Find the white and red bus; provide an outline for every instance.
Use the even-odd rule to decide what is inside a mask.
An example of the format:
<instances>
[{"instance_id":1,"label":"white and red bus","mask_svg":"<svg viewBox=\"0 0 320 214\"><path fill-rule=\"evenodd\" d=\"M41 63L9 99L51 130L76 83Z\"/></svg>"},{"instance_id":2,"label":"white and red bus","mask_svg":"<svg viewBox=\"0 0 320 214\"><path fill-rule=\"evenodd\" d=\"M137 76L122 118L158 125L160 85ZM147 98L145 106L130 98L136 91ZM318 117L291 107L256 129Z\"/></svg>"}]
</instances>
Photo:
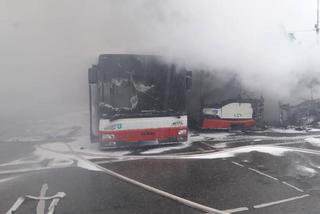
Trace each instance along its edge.
<instances>
[{"instance_id":1,"label":"white and red bus","mask_svg":"<svg viewBox=\"0 0 320 214\"><path fill-rule=\"evenodd\" d=\"M167 144L187 141L188 132L186 108L186 98L188 91L191 87L191 72L181 69L173 64L167 63L158 56L146 55L110 54L100 55L97 65L93 65L89 70L90 123L91 140L99 142L102 148L113 148L150 145Z\"/></svg>"},{"instance_id":2,"label":"white and red bus","mask_svg":"<svg viewBox=\"0 0 320 214\"><path fill-rule=\"evenodd\" d=\"M243 100L241 101L229 101L224 103L220 106L214 107L207 107L203 108L203 118L201 126L201 129L235 129L233 128L247 129L251 128L256 125L256 121L253 103L253 99L251 102Z\"/></svg>"},{"instance_id":3,"label":"white and red bus","mask_svg":"<svg viewBox=\"0 0 320 214\"><path fill-rule=\"evenodd\" d=\"M189 126L195 129L202 130L226 130L237 129L244 130L254 128L263 128L263 123L264 101L263 97L257 98L257 93L251 93L242 89L240 81L234 73L222 73L211 71L199 71L194 73L192 80L193 81L191 95L192 99L188 103L188 112Z\"/></svg>"}]
</instances>

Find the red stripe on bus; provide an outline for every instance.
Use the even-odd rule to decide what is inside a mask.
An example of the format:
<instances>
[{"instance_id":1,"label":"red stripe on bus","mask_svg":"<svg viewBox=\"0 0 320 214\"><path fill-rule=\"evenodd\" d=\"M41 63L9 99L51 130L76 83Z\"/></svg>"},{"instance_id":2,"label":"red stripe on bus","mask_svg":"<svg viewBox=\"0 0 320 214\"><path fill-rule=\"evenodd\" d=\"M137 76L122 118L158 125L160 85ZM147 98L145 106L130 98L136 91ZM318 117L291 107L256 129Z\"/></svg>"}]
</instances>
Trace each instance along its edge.
<instances>
[{"instance_id":1,"label":"red stripe on bus","mask_svg":"<svg viewBox=\"0 0 320 214\"><path fill-rule=\"evenodd\" d=\"M105 134L110 134L114 135L114 138L109 141L122 142L120 141L127 142L135 142L144 141L161 140L165 140L172 137L182 136L186 136L188 132L188 128L186 126L184 127L179 127L159 128L141 129L121 130L103 131L99 131L100 142L102 142L102 135ZM177 133L181 130L187 130L186 134L180 135Z\"/></svg>"},{"instance_id":2,"label":"red stripe on bus","mask_svg":"<svg viewBox=\"0 0 320 214\"><path fill-rule=\"evenodd\" d=\"M226 129L231 128L232 125L241 125L247 128L254 126L256 123L256 121L252 119L240 120L232 120L214 119L204 119L204 120L202 124L202 129Z\"/></svg>"}]
</instances>

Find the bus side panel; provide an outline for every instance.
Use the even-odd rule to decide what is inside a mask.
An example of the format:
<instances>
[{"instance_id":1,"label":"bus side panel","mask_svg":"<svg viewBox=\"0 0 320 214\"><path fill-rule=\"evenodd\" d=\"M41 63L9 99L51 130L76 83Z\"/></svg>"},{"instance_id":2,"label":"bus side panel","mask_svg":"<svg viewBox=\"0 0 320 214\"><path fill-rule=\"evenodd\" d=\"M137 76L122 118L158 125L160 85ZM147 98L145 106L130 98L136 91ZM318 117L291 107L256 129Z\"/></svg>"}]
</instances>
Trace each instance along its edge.
<instances>
[{"instance_id":1,"label":"bus side panel","mask_svg":"<svg viewBox=\"0 0 320 214\"><path fill-rule=\"evenodd\" d=\"M89 97L90 101L89 105L90 111L90 134L91 142L98 142L98 137L99 137L98 133L99 129L99 113L98 102L99 104L98 89L97 84L89 84Z\"/></svg>"},{"instance_id":2,"label":"bus side panel","mask_svg":"<svg viewBox=\"0 0 320 214\"><path fill-rule=\"evenodd\" d=\"M232 120L214 119L204 119L202 125L201 129L229 129L233 127L231 126L241 126L244 128L250 128L256 125L256 121L252 119L242 120Z\"/></svg>"}]
</instances>

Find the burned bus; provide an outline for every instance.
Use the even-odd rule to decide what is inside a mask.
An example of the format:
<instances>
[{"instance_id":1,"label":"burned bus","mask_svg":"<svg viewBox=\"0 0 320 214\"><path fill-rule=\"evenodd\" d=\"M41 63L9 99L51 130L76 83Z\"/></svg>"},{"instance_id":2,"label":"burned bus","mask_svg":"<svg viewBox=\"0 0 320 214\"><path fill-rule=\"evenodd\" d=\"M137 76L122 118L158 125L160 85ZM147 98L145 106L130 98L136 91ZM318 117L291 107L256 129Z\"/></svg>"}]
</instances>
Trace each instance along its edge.
<instances>
[{"instance_id":1,"label":"burned bus","mask_svg":"<svg viewBox=\"0 0 320 214\"><path fill-rule=\"evenodd\" d=\"M280 125L284 127L293 126L303 127L308 126L313 126L317 127L319 126L320 118L320 100L315 100L311 99L313 100L307 100L296 105L285 104L279 103L280 113Z\"/></svg>"},{"instance_id":2,"label":"burned bus","mask_svg":"<svg viewBox=\"0 0 320 214\"><path fill-rule=\"evenodd\" d=\"M200 71L195 73L194 71L192 89L192 101L188 105L189 124L192 128L200 130L224 130L239 129L241 130L250 129L254 127L263 127L263 123L264 101L263 97L256 98L255 94L251 94L243 89L237 77L234 73L219 73L211 71Z\"/></svg>"},{"instance_id":3,"label":"burned bus","mask_svg":"<svg viewBox=\"0 0 320 214\"><path fill-rule=\"evenodd\" d=\"M88 72L89 80L90 120L90 133L92 142L99 142L102 148L113 148L150 145L169 144L187 141L188 132L186 108L186 97L191 87L191 72L185 70L180 68L174 64L165 62L161 57L149 55L106 54L99 56L98 63L90 68Z\"/></svg>"},{"instance_id":4,"label":"burned bus","mask_svg":"<svg viewBox=\"0 0 320 214\"><path fill-rule=\"evenodd\" d=\"M263 102L263 98L259 99L245 99L239 98L235 99L227 100L215 106L214 105L204 106L202 113L202 120L200 126L200 128L204 130L213 129L228 129L226 130L235 129L239 129L244 130L249 129L257 125L262 119Z\"/></svg>"}]
</instances>

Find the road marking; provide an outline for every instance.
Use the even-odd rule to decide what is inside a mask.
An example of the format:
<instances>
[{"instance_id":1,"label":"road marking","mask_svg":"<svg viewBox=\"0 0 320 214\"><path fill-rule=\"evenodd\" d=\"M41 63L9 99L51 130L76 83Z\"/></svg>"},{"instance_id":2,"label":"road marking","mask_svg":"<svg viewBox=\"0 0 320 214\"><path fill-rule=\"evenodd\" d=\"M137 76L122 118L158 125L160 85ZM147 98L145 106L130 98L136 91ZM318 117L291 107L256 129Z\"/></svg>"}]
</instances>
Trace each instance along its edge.
<instances>
[{"instance_id":1,"label":"road marking","mask_svg":"<svg viewBox=\"0 0 320 214\"><path fill-rule=\"evenodd\" d=\"M66 143L67 146L73 154L83 161L101 170L101 172L102 172L114 177L126 182L142 188L150 192L152 192L169 199L176 201L185 205L193 208L207 213L218 214L228 214L227 212L210 207L191 201L172 194L156 188L145 184L117 173L92 162L84 158L80 155L74 152L71 146L67 144Z\"/></svg>"},{"instance_id":2,"label":"road marking","mask_svg":"<svg viewBox=\"0 0 320 214\"><path fill-rule=\"evenodd\" d=\"M163 191L139 182L107 169L93 163L84 158L78 153L73 151L71 147L69 147L71 152L70 153L75 155L90 164L93 165L98 168L103 172L110 175L122 180L140 187L148 191L153 192L167 198L177 201L193 208L207 212L216 213L226 213L226 212L209 207L206 206L186 199L182 198L179 197ZM283 203L287 201L295 200L300 198L300 196L297 198L292 198L274 202L268 203L269 204L256 205L257 208L265 206L270 206L274 204ZM267 177L278 181L278 179L259 171L252 168L248 168L250 170ZM160 159L165 159L173 157L173 156L159 156L157 157L153 157L151 158ZM312 153L317 153L319 154L320 152L312 151L308 150L308 151L304 150L304 152ZM145 156L136 156L134 157L145 158L149 158L151 157ZM297 149L290 148L290 150L297 150ZM306 195L305 197L309 196L310 195ZM302 150L300 149L299 149L300 152ZM132 156L128 156L131 157L132 159Z\"/></svg>"},{"instance_id":3,"label":"road marking","mask_svg":"<svg viewBox=\"0 0 320 214\"><path fill-rule=\"evenodd\" d=\"M282 183L300 192L304 192L305 191L299 188L284 181L282 181Z\"/></svg>"},{"instance_id":4,"label":"road marking","mask_svg":"<svg viewBox=\"0 0 320 214\"><path fill-rule=\"evenodd\" d=\"M146 190L157 194L169 199L176 201L185 205L208 213L219 214L225 214L229 213L227 212L210 207L191 201L172 194L158 189L140 182L124 176L115 172L102 167L101 167L103 171L107 174L117 178L126 182L140 187Z\"/></svg>"},{"instance_id":5,"label":"road marking","mask_svg":"<svg viewBox=\"0 0 320 214\"><path fill-rule=\"evenodd\" d=\"M51 202L49 206L47 214L54 214L55 208L56 208L58 204L61 199L62 198L54 198Z\"/></svg>"},{"instance_id":6,"label":"road marking","mask_svg":"<svg viewBox=\"0 0 320 214\"><path fill-rule=\"evenodd\" d=\"M300 199L311 196L309 194L305 194L305 195L294 197L282 200L271 202L258 205L256 205L252 206L256 209L262 208L275 205L287 202L296 200Z\"/></svg>"},{"instance_id":7,"label":"road marking","mask_svg":"<svg viewBox=\"0 0 320 214\"><path fill-rule=\"evenodd\" d=\"M274 177L264 173L260 171L249 167L248 169L257 173L261 175L265 176L274 180L278 181L280 180ZM305 191L295 186L284 181L279 181L283 184L300 192L304 192ZM245 166L237 162L232 161L232 163L236 165L241 167L245 167Z\"/></svg>"},{"instance_id":8,"label":"road marking","mask_svg":"<svg viewBox=\"0 0 320 214\"><path fill-rule=\"evenodd\" d=\"M22 196L17 199L17 200L12 206L6 213L7 214L14 214L24 202L26 199L39 200L53 200L57 198L63 199L66 195L64 192L58 192L56 195L48 197L37 197L29 195ZM55 206L51 208L53 208L53 210L49 210L49 213L46 214L52 214L53 214ZM53 212L50 213L50 211L53 211Z\"/></svg>"},{"instance_id":9,"label":"road marking","mask_svg":"<svg viewBox=\"0 0 320 214\"><path fill-rule=\"evenodd\" d=\"M36 210L36 214L44 214L45 206L45 200L41 199L40 199L37 205ZM39 198L45 197L46 193L48 189L48 185L47 184L43 184L41 188Z\"/></svg>"},{"instance_id":10,"label":"road marking","mask_svg":"<svg viewBox=\"0 0 320 214\"><path fill-rule=\"evenodd\" d=\"M224 210L224 211L228 213L233 213L247 211L250 209L247 207L239 207L239 208Z\"/></svg>"},{"instance_id":11,"label":"road marking","mask_svg":"<svg viewBox=\"0 0 320 214\"><path fill-rule=\"evenodd\" d=\"M264 176L272 179L278 181L278 179L269 175L266 174L262 172L257 170L250 167L248 169L257 173Z\"/></svg>"},{"instance_id":12,"label":"road marking","mask_svg":"<svg viewBox=\"0 0 320 214\"><path fill-rule=\"evenodd\" d=\"M232 161L232 163L236 165L241 167L245 167L245 166L237 162Z\"/></svg>"}]
</instances>

